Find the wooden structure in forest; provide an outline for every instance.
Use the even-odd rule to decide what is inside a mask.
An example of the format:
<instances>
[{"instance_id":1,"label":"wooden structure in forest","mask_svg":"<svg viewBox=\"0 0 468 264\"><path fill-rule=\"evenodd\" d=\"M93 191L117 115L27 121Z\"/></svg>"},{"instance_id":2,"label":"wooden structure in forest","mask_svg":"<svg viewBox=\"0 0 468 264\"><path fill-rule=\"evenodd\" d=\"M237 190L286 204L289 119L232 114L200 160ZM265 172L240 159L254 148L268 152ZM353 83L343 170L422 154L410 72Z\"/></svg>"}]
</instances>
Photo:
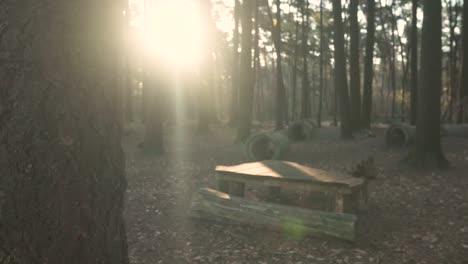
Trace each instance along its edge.
<instances>
[{"instance_id":1,"label":"wooden structure in forest","mask_svg":"<svg viewBox=\"0 0 468 264\"><path fill-rule=\"evenodd\" d=\"M318 235L326 235L348 240L354 240L354 227L356 219L355 213L361 208L367 204L367 184L365 179L339 175L308 167L292 162L273 160L248 163L233 166L217 166L216 171L218 190L204 188L199 190L195 196L192 205L191 216L217 220L229 220L241 223L277 229L290 224L297 227L307 233ZM328 198L326 210L321 211L291 206L244 199L246 185L258 185L269 187L271 192L277 193L283 188L322 193Z\"/></svg>"}]
</instances>

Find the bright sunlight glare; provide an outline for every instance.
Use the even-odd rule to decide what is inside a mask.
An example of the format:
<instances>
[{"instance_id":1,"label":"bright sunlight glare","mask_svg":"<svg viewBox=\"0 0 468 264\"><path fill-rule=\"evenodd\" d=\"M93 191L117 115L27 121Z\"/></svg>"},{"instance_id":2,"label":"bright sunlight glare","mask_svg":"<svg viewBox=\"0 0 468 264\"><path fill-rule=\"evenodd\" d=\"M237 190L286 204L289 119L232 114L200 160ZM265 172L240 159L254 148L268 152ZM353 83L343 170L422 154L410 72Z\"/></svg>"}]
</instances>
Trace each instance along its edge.
<instances>
[{"instance_id":1,"label":"bright sunlight glare","mask_svg":"<svg viewBox=\"0 0 468 264\"><path fill-rule=\"evenodd\" d=\"M200 62L203 43L203 34L198 6L191 0L161 0L146 8L144 16L143 27L141 31L143 35L140 39L142 43L138 43L143 48L143 52L150 57L146 59L161 61L165 64L177 68L188 68L196 67Z\"/></svg>"}]
</instances>

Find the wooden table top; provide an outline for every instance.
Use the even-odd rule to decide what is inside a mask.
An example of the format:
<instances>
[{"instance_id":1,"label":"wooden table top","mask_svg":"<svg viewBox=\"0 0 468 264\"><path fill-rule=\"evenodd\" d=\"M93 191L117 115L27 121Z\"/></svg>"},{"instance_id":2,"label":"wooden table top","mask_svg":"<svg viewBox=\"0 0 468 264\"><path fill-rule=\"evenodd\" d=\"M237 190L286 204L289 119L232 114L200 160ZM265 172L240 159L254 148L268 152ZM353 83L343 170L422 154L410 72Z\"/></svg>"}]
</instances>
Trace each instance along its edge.
<instances>
[{"instance_id":1,"label":"wooden table top","mask_svg":"<svg viewBox=\"0 0 468 264\"><path fill-rule=\"evenodd\" d=\"M223 175L238 176L240 180L247 181L250 179L258 179L258 177L263 177L266 179L270 179L282 181L289 181L300 182L308 184L313 184L328 185L344 187L352 187L360 185L364 183L364 179L328 172L323 170L315 169L293 162L276 160L266 160L264 161L247 163L231 166L216 166L216 171L221 178Z\"/></svg>"}]
</instances>

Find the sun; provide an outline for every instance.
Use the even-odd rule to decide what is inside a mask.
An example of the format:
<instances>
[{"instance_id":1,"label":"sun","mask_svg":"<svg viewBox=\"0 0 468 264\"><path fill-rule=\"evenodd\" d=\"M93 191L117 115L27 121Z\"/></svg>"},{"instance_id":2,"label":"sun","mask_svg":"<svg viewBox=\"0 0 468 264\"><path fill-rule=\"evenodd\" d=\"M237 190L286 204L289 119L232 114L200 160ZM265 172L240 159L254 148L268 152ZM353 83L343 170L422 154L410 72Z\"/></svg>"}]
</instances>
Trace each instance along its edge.
<instances>
[{"instance_id":1,"label":"sun","mask_svg":"<svg viewBox=\"0 0 468 264\"><path fill-rule=\"evenodd\" d=\"M152 5L146 8L141 34L144 35L139 39L143 42L139 45L148 58L147 59L155 60L163 63L169 66L180 68L194 67L199 64L203 45L203 32L200 19L199 8L192 0L158 0Z\"/></svg>"}]
</instances>

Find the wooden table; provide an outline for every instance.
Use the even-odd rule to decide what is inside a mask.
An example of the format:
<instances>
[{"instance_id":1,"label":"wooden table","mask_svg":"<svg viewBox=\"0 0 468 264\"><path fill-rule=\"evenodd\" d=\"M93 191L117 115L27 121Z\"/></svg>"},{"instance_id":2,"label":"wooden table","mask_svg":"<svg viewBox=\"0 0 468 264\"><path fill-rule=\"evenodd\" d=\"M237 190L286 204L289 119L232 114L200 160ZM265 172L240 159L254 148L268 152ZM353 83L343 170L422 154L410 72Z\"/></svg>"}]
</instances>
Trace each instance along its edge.
<instances>
[{"instance_id":1,"label":"wooden table","mask_svg":"<svg viewBox=\"0 0 468 264\"><path fill-rule=\"evenodd\" d=\"M216 166L216 173L219 190L234 196L244 196L245 184L253 184L266 186L277 192L279 189L287 187L297 190L302 190L325 193L334 199L334 205L331 211L342 213L354 213L367 204L367 183L364 179L331 173L326 171L315 169L292 162L273 160L266 160L266 161L247 163L233 166Z\"/></svg>"}]
</instances>

